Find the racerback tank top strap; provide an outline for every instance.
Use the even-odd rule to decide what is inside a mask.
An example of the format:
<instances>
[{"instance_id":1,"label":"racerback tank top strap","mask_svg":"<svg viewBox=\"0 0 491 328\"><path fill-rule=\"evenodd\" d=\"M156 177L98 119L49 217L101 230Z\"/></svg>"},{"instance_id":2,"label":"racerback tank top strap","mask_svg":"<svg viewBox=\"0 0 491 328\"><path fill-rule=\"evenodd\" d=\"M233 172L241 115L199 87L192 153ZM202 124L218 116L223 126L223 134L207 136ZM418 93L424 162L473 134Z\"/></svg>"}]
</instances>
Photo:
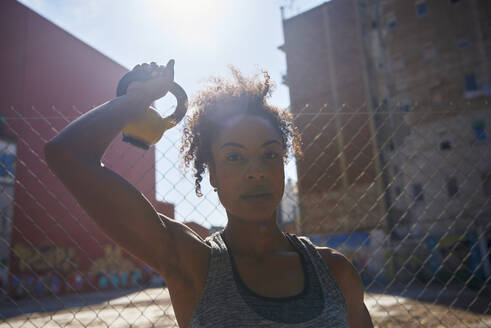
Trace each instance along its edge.
<instances>
[{"instance_id":1,"label":"racerback tank top strap","mask_svg":"<svg viewBox=\"0 0 491 328\"><path fill-rule=\"evenodd\" d=\"M307 237L301 236L299 237L293 234L286 233L290 240L296 244L300 247L304 247L306 249L309 256L315 267L322 284L323 290L327 293L327 297L335 301L334 303L341 305L343 313L347 311L347 304L342 291L339 286L334 275L325 262L321 255L317 250L315 246Z\"/></svg>"},{"instance_id":2,"label":"racerback tank top strap","mask_svg":"<svg viewBox=\"0 0 491 328\"><path fill-rule=\"evenodd\" d=\"M289 240L296 249L309 257L308 265L313 265L319 279L324 299L324 307L321 313L315 317L304 322L294 323L285 323L267 319L256 311L244 300L244 296L238 287L234 274L230 255L226 245L219 232L215 232L204 241L211 247L211 255L208 273L203 292L190 320L188 328L235 327L281 327L302 328L325 327L344 328L348 327L346 319L346 304L341 291L333 275L312 243L307 238L286 234Z\"/></svg>"}]
</instances>

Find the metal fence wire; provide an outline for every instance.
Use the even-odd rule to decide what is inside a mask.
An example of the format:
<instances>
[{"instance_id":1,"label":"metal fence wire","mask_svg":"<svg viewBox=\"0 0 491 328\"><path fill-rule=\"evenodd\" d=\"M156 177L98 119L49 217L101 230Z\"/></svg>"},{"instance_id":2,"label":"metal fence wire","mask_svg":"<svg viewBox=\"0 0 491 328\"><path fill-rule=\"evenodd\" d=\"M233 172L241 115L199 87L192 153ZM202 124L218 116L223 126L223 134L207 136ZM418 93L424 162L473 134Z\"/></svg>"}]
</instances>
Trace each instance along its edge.
<instances>
[{"instance_id":1,"label":"metal fence wire","mask_svg":"<svg viewBox=\"0 0 491 328\"><path fill-rule=\"evenodd\" d=\"M358 270L365 286L365 302L376 327L491 327L490 259L491 235L491 152L489 137L490 111L483 106L453 105L444 110L426 111L416 106L408 111L382 105L375 108L331 108L306 105L291 112L303 138L303 157L291 160L287 168L287 179L284 198L278 210L277 223L285 231L309 237L316 245L333 247L346 255ZM105 327L177 327L165 282L149 268L123 251L100 232L48 168L44 159L43 145L68 124L83 113L76 107L20 110L11 106L3 118L0 141L1 224L0 247L2 293L0 303L0 327L43 327L48 326ZM157 210L187 224L203 236L226 225L226 216L210 186L203 186L204 198L195 197L192 174L184 175L179 165L180 132L177 128L167 132L157 146L145 151L122 142L120 136L111 144L103 158L103 163L131 182L150 200Z\"/></svg>"}]
</instances>

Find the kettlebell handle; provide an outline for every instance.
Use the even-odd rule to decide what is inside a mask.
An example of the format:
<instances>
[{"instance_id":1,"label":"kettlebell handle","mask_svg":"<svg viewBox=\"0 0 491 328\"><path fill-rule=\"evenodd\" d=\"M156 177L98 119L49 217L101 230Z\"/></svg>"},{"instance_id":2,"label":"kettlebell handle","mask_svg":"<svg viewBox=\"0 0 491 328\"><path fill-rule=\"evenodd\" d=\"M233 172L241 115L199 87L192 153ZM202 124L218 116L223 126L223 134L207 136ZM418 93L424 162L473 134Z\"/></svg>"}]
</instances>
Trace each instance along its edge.
<instances>
[{"instance_id":1,"label":"kettlebell handle","mask_svg":"<svg viewBox=\"0 0 491 328\"><path fill-rule=\"evenodd\" d=\"M188 98L186 93L182 87L174 81L170 87L169 92L173 94L177 101L177 105L175 111L170 115L163 120L170 121L175 125L181 121L185 115L187 111L188 107ZM127 89L131 82L140 81L146 81L152 78L151 73L146 71L141 70L139 71L131 71L127 73L122 77L118 83L116 93L117 96L121 96L127 93Z\"/></svg>"}]
</instances>

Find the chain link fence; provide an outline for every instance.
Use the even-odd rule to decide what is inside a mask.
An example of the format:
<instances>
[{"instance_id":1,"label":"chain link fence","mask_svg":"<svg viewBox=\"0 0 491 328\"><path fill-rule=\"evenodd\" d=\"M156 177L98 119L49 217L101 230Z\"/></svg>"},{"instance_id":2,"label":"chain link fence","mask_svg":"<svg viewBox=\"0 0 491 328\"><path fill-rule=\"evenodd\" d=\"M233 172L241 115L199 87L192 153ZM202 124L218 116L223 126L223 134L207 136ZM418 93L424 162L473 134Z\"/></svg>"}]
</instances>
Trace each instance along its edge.
<instances>
[{"instance_id":1,"label":"chain link fence","mask_svg":"<svg viewBox=\"0 0 491 328\"><path fill-rule=\"evenodd\" d=\"M365 106L355 109L316 108L307 105L291 113L302 134L304 156L288 163L284 198L278 210L277 223L284 231L307 236L317 245L335 248L347 256L359 271L366 289L365 302L376 327L491 327L490 289L491 207L491 150L489 138L490 111L484 107L466 106L428 113L416 107L407 112L381 105L373 109ZM147 266L126 254L99 231L47 167L43 153L43 145L66 125L83 113L76 108L31 109L22 111L10 106L4 118L0 141L1 225L0 248L2 293L0 303L0 327L101 326L177 327L165 282ZM226 225L225 214L210 186L203 186L204 198L195 197L192 175L183 175L179 165L180 130L176 128L167 132L156 147L144 152L122 142L120 136L110 145L102 162L135 185L160 212L185 222L203 236Z\"/></svg>"}]
</instances>

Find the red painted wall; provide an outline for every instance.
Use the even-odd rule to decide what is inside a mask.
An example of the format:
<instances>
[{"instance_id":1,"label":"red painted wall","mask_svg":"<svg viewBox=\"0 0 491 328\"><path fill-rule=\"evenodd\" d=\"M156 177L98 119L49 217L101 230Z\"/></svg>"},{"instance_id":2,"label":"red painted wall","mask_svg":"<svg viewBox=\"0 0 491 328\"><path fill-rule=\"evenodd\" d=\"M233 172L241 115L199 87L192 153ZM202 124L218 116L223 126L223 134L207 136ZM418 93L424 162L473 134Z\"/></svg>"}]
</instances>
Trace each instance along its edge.
<instances>
[{"instance_id":1,"label":"red painted wall","mask_svg":"<svg viewBox=\"0 0 491 328\"><path fill-rule=\"evenodd\" d=\"M0 40L2 40L0 86L0 115L7 118L2 134L17 140L17 153L13 227L12 231L10 265L10 291L12 295L39 294L52 292L70 292L76 289L109 288L113 285L131 285L131 279L138 280L138 271L145 277L145 269L141 264L119 250L91 221L61 183L49 170L44 162L43 145L69 123L92 108L114 97L117 82L127 69L76 38L21 4L13 0L2 0L0 4ZM147 151L141 150L122 142L120 134L108 149L102 162L131 182L164 214L173 217L174 209L172 204L158 203L155 199L155 152L153 148ZM105 285L101 275L103 271L114 274Z\"/></svg>"}]
</instances>

